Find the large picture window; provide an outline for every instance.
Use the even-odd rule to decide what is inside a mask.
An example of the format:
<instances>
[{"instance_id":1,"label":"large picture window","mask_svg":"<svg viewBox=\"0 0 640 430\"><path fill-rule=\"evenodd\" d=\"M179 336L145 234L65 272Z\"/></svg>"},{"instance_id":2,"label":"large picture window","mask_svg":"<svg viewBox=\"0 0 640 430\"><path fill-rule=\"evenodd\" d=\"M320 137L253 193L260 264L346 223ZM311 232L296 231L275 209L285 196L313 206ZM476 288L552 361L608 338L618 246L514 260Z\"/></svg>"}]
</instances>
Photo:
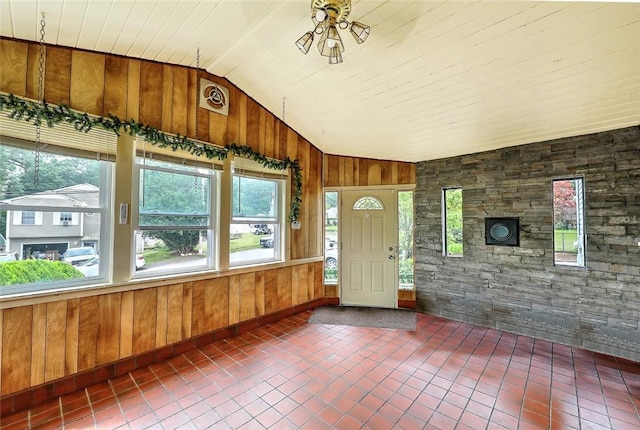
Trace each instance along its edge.
<instances>
[{"instance_id":1,"label":"large picture window","mask_svg":"<svg viewBox=\"0 0 640 430\"><path fill-rule=\"evenodd\" d=\"M284 180L259 174L244 169L240 172L234 170L232 178L232 221L230 227L230 266L237 266L282 260L282 230Z\"/></svg>"},{"instance_id":2,"label":"large picture window","mask_svg":"<svg viewBox=\"0 0 640 430\"><path fill-rule=\"evenodd\" d=\"M0 296L86 284L85 278L106 279L107 273L96 268L88 272L83 263L94 258L102 258L108 261L110 254L110 188L113 163L98 160L99 156L83 156L59 147L50 147L38 154L37 182L35 179L36 152L27 143L5 144L4 136L0 148L0 175L3 179L0 198L0 232L5 238L5 248L0 257Z\"/></svg>"},{"instance_id":3,"label":"large picture window","mask_svg":"<svg viewBox=\"0 0 640 430\"><path fill-rule=\"evenodd\" d=\"M160 273L178 273L214 268L214 226L215 176L214 170L173 163L140 158L137 163L138 197L135 247L137 276L151 276ZM143 265L137 263L140 253L145 257Z\"/></svg>"},{"instance_id":4,"label":"large picture window","mask_svg":"<svg viewBox=\"0 0 640 430\"><path fill-rule=\"evenodd\" d=\"M584 198L584 178L570 178L568 179L558 179L553 181L554 261L556 265L586 266L586 259L585 246L586 240L584 216L585 209Z\"/></svg>"}]
</instances>

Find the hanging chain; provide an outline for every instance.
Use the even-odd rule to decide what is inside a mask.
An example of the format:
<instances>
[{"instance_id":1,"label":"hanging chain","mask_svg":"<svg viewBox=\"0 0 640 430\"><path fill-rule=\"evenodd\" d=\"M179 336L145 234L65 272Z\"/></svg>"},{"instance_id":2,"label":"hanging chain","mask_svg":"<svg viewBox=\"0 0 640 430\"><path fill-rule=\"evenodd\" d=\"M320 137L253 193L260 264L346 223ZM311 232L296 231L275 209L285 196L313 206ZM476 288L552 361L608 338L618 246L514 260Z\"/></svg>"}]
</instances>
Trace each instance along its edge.
<instances>
[{"instance_id":1,"label":"hanging chain","mask_svg":"<svg viewBox=\"0 0 640 430\"><path fill-rule=\"evenodd\" d=\"M44 13L42 13L42 18L40 22L41 26L40 31L39 64L38 73L38 101L43 104L44 98L44 63L45 49L44 42L46 21ZM34 187L37 191L39 184L40 156L41 144L41 122L39 119L36 123L35 148L34 171Z\"/></svg>"}]
</instances>

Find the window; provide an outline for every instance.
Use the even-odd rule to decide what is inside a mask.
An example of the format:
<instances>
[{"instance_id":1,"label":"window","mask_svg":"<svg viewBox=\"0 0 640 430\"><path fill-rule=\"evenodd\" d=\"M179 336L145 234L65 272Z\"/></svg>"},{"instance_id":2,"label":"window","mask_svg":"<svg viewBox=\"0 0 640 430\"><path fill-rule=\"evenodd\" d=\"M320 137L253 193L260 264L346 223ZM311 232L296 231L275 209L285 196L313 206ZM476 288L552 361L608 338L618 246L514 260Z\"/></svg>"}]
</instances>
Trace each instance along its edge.
<instances>
[{"instance_id":1,"label":"window","mask_svg":"<svg viewBox=\"0 0 640 430\"><path fill-rule=\"evenodd\" d=\"M67 250L83 247L86 242L94 243L96 253L103 252L102 256L108 261L110 253L110 186L113 163L97 160L95 154L90 158L79 153L72 153L62 148L50 146L39 154L39 183L34 185L34 151L26 145L8 145L3 142L0 146L0 159L5 160L0 167L0 174L7 179L0 192L0 230L6 237L5 249L19 256L19 260L0 264L0 296L25 293L53 288L86 285L85 273L66 256ZM106 277L105 272L97 272L91 275L101 280ZM86 213L94 213L93 217L87 217ZM69 225L62 228L66 221Z\"/></svg>"},{"instance_id":2,"label":"window","mask_svg":"<svg viewBox=\"0 0 640 430\"><path fill-rule=\"evenodd\" d=\"M334 191L329 191L324 193L325 211L325 229L324 234L325 240L324 259L325 257L324 272L324 283L328 285L335 285L338 281L338 204L338 192Z\"/></svg>"},{"instance_id":3,"label":"window","mask_svg":"<svg viewBox=\"0 0 640 430\"><path fill-rule=\"evenodd\" d=\"M463 256L463 228L462 205L462 188L445 188L442 193L443 221L443 255L448 256Z\"/></svg>"},{"instance_id":4,"label":"window","mask_svg":"<svg viewBox=\"0 0 640 430\"><path fill-rule=\"evenodd\" d=\"M139 158L137 162L138 196L135 250L136 258L131 267L137 269L136 276L151 276L163 272L179 273L213 268L214 240L214 209L216 180L214 170L168 162ZM144 254L144 266L138 263L140 254Z\"/></svg>"},{"instance_id":5,"label":"window","mask_svg":"<svg viewBox=\"0 0 640 430\"><path fill-rule=\"evenodd\" d=\"M235 172L232 177L232 220L230 228L230 266L237 266L281 260L282 256L282 232L284 180L274 178L267 174L244 169L240 172ZM240 160L243 165L248 164L244 160Z\"/></svg>"},{"instance_id":6,"label":"window","mask_svg":"<svg viewBox=\"0 0 640 430\"><path fill-rule=\"evenodd\" d=\"M584 178L570 178L553 180L553 196L554 264L559 265L586 266L585 252L585 234L584 211Z\"/></svg>"},{"instance_id":7,"label":"window","mask_svg":"<svg viewBox=\"0 0 640 430\"><path fill-rule=\"evenodd\" d=\"M361 198L354 203L353 210L384 210L384 207L381 201L374 197L370 196L366 196Z\"/></svg>"},{"instance_id":8,"label":"window","mask_svg":"<svg viewBox=\"0 0 640 430\"><path fill-rule=\"evenodd\" d=\"M21 212L15 212L20 214L20 220L21 220L19 224L24 225L34 225L36 224L35 219L35 211L23 211Z\"/></svg>"},{"instance_id":9,"label":"window","mask_svg":"<svg viewBox=\"0 0 640 430\"><path fill-rule=\"evenodd\" d=\"M399 264L399 289L414 289L414 260L413 256L414 238L413 232L414 228L414 195L413 191L404 191L400 190L398 193L398 226L399 250L398 254Z\"/></svg>"}]
</instances>

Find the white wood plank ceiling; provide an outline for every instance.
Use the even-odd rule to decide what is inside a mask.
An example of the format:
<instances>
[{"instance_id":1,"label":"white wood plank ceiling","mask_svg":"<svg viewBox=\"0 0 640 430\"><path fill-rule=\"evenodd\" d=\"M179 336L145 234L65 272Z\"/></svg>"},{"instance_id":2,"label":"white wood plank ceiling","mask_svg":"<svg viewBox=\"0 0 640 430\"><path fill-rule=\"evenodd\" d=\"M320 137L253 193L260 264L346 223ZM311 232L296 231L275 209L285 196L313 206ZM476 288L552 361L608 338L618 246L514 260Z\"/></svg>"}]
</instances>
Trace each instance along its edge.
<instances>
[{"instance_id":1,"label":"white wood plank ceiling","mask_svg":"<svg viewBox=\"0 0 640 430\"><path fill-rule=\"evenodd\" d=\"M41 13L45 13L47 43L195 67L198 47L201 67L228 79L326 153L415 162L640 124L640 2L436 1L353 0L350 18L371 26L371 36L360 46L344 31L344 63L330 66L314 45L305 56L293 44L305 32L311 30L310 1L226 0L0 0L0 36L38 41Z\"/></svg>"}]
</instances>

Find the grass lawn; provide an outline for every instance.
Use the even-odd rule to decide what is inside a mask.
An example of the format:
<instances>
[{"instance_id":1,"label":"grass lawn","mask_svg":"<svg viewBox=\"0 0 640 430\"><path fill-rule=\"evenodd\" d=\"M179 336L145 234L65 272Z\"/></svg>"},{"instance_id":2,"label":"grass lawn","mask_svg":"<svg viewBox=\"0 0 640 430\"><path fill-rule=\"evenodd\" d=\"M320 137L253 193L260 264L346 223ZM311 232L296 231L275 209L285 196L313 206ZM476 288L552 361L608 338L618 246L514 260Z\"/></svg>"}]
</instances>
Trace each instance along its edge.
<instances>
[{"instance_id":1,"label":"grass lawn","mask_svg":"<svg viewBox=\"0 0 640 430\"><path fill-rule=\"evenodd\" d=\"M554 237L555 251L560 252L567 252L576 253L577 249L575 243L577 240L577 230L573 230L555 229L554 232Z\"/></svg>"},{"instance_id":2,"label":"grass lawn","mask_svg":"<svg viewBox=\"0 0 640 430\"><path fill-rule=\"evenodd\" d=\"M250 233L243 233L240 237L236 239L232 239L230 242L230 252L246 250L260 248L259 240L263 237L268 237L268 235L257 235Z\"/></svg>"}]
</instances>

